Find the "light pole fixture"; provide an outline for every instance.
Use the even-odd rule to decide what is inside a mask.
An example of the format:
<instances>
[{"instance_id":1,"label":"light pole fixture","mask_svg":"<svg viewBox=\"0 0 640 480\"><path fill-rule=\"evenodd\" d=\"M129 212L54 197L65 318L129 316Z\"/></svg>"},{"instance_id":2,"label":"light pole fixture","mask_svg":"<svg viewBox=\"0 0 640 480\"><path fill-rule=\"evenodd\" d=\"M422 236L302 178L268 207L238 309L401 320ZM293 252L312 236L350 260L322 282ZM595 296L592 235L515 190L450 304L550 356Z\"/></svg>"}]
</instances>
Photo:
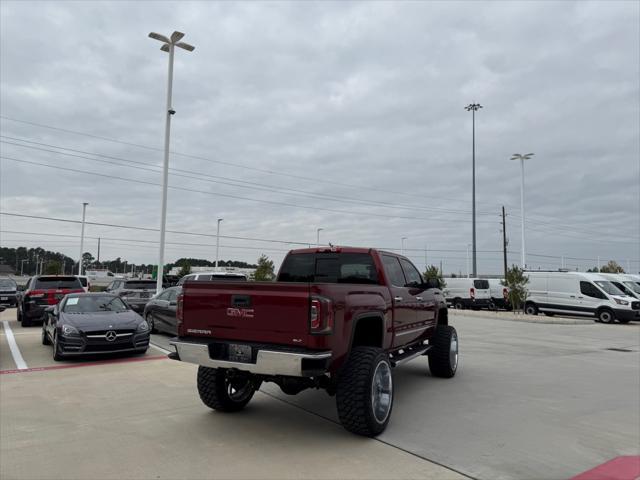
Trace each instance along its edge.
<instances>
[{"instance_id":1,"label":"light pole fixture","mask_svg":"<svg viewBox=\"0 0 640 480\"><path fill-rule=\"evenodd\" d=\"M80 247L80 251L78 271L78 275L82 276L82 267L83 257L84 241L85 221L87 202L83 202L82 223L81 230Z\"/></svg>"},{"instance_id":2,"label":"light pole fixture","mask_svg":"<svg viewBox=\"0 0 640 480\"><path fill-rule=\"evenodd\" d=\"M404 244L405 240L409 237L402 237L401 240L401 254L404 255Z\"/></svg>"},{"instance_id":3,"label":"light pole fixture","mask_svg":"<svg viewBox=\"0 0 640 480\"><path fill-rule=\"evenodd\" d=\"M189 51L193 51L195 47L186 43L180 41L184 36L183 32L174 31L169 38L163 35L153 32L149 33L149 37L163 43L161 50L169 53L167 93L166 112L165 137L163 171L161 206L160 241L156 288L158 293L162 290L163 278L165 239L166 221L168 177L169 151L171 116L175 114L175 110L171 107L173 72L174 50L175 46Z\"/></svg>"},{"instance_id":4,"label":"light pole fixture","mask_svg":"<svg viewBox=\"0 0 640 480\"><path fill-rule=\"evenodd\" d=\"M466 110L472 112L472 265L473 277L477 277L476 234L476 206L475 183L475 112L484 107L477 103L472 103L465 107Z\"/></svg>"},{"instance_id":5,"label":"light pole fixture","mask_svg":"<svg viewBox=\"0 0 640 480\"><path fill-rule=\"evenodd\" d=\"M223 218L218 218L217 221L216 245L216 247L215 269L217 270L218 266L219 258L219 241L220 229L220 225L223 220Z\"/></svg>"},{"instance_id":6,"label":"light pole fixture","mask_svg":"<svg viewBox=\"0 0 640 480\"><path fill-rule=\"evenodd\" d=\"M526 265L525 238L525 211L524 188L524 161L530 159L535 153L529 153L524 155L520 154L513 154L510 160L520 160L521 166L521 260L522 268L525 269Z\"/></svg>"},{"instance_id":7,"label":"light pole fixture","mask_svg":"<svg viewBox=\"0 0 640 480\"><path fill-rule=\"evenodd\" d=\"M316 230L317 236L316 234L317 238L316 244L318 248L320 245L320 232L324 230L323 228L317 228Z\"/></svg>"}]
</instances>

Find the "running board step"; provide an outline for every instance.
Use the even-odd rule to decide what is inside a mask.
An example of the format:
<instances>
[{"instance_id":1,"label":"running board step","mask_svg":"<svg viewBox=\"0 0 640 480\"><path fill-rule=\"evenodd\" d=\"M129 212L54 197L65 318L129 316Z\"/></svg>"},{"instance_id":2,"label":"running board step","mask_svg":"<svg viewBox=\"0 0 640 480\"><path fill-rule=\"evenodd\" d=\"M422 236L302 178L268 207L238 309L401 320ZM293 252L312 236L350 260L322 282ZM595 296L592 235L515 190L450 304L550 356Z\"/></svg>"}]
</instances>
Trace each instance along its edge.
<instances>
[{"instance_id":1,"label":"running board step","mask_svg":"<svg viewBox=\"0 0 640 480\"><path fill-rule=\"evenodd\" d=\"M390 355L390 362L393 367L407 362L429 351L433 347L430 345L419 345L412 347L408 347L404 349L400 349L399 352L403 352L402 353Z\"/></svg>"}]
</instances>

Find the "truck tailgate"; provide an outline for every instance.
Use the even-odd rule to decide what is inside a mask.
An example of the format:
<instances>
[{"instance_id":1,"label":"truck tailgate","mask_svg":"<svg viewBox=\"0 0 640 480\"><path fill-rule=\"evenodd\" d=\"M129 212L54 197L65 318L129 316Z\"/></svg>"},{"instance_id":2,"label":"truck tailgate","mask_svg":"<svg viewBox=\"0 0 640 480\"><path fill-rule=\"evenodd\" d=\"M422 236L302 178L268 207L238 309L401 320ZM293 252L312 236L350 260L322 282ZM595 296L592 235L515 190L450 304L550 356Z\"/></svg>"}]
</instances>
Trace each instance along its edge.
<instances>
[{"instance_id":1,"label":"truck tailgate","mask_svg":"<svg viewBox=\"0 0 640 480\"><path fill-rule=\"evenodd\" d=\"M183 286L183 318L180 332L180 336L211 336L219 339L260 342L299 346L305 346L309 328L310 300L310 288L308 284L263 282L198 282L186 282Z\"/></svg>"}]
</instances>

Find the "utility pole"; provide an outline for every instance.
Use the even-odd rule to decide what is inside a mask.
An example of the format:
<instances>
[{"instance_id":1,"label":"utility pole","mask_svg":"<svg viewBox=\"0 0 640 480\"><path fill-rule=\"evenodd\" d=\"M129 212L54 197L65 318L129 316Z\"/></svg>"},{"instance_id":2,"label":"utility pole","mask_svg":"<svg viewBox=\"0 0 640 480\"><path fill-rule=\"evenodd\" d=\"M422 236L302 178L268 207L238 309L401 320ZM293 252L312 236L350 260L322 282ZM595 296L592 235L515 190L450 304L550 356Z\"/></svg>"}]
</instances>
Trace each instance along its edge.
<instances>
[{"instance_id":1,"label":"utility pole","mask_svg":"<svg viewBox=\"0 0 640 480\"><path fill-rule=\"evenodd\" d=\"M507 273L508 269L507 262L507 249L506 226L506 219L505 208L506 207L502 206L502 221L503 243L503 263L505 280L507 277Z\"/></svg>"},{"instance_id":2,"label":"utility pole","mask_svg":"<svg viewBox=\"0 0 640 480\"><path fill-rule=\"evenodd\" d=\"M82 225L81 230L80 247L80 251L78 271L78 275L82 275L83 271L82 268L83 258L84 236L85 224L86 208L88 204L87 202L83 202Z\"/></svg>"},{"instance_id":3,"label":"utility pole","mask_svg":"<svg viewBox=\"0 0 640 480\"><path fill-rule=\"evenodd\" d=\"M426 271L428 267L427 256L427 245L425 244L424 252L424 256L425 270Z\"/></svg>"},{"instance_id":4,"label":"utility pole","mask_svg":"<svg viewBox=\"0 0 640 480\"><path fill-rule=\"evenodd\" d=\"M597 258L597 265L598 273L602 272L601 271L601 268L600 257L599 255Z\"/></svg>"},{"instance_id":5,"label":"utility pole","mask_svg":"<svg viewBox=\"0 0 640 480\"><path fill-rule=\"evenodd\" d=\"M99 236L98 238L97 255L97 262L99 265L100 261L100 242L101 240Z\"/></svg>"},{"instance_id":6,"label":"utility pole","mask_svg":"<svg viewBox=\"0 0 640 480\"><path fill-rule=\"evenodd\" d=\"M219 256L219 242L220 228L220 224L223 220L222 218L218 218L217 221L216 242L216 249L215 266L215 270L219 269L218 268Z\"/></svg>"}]
</instances>

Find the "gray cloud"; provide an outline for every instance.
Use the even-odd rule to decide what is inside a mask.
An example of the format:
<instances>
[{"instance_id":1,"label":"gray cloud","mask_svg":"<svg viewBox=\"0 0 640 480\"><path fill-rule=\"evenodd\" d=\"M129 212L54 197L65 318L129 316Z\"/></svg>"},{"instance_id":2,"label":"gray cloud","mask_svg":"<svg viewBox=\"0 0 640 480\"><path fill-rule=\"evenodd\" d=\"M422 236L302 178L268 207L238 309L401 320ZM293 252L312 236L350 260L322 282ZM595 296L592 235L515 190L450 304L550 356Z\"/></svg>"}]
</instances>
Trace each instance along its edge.
<instances>
[{"instance_id":1,"label":"gray cloud","mask_svg":"<svg viewBox=\"0 0 640 480\"><path fill-rule=\"evenodd\" d=\"M532 267L559 266L561 255L595 260L567 260L567 265L591 266L598 256L640 268L640 32L637 2L456 2L286 3L16 2L1 3L1 115L161 149L167 58L146 33L182 30L196 51L176 53L172 150L208 159L172 155L171 167L202 173L199 178L170 177L172 186L200 191L169 190L168 229L215 234L215 219L224 216L223 234L314 243L317 226L326 242L399 248L403 235L417 264L424 263L423 247L428 244L428 262L443 261L446 272L465 270L465 248L470 241L471 117L462 107L476 100L486 107L477 114L477 180L479 269L490 274L501 270L500 206L507 206L511 261L519 262L519 166L508 159L513 152L537 154L526 166L527 251L558 258L528 257ZM160 188L4 160L1 164L2 211L78 219L82 201L90 201L88 217L93 221L158 228ZM162 153L2 119L2 135L159 165ZM2 156L159 184L160 170L145 171L3 144ZM157 241L157 234L91 226L87 235L129 239L104 241L102 257L122 256L134 262L154 262L158 247L131 240ZM289 245L225 239L222 257L254 261L262 249L279 262ZM203 175L220 176L318 195L356 198L362 201L416 206L411 209L307 197L293 191L276 192L215 183ZM41 244L78 256L76 239L2 232L2 245ZM2 230L77 235L77 225L2 217ZM169 245L166 257L213 256L214 247ZM214 244L214 239L170 234L169 242ZM265 171L285 173L314 180L276 175ZM257 199L252 201L224 197L219 194ZM295 206L272 205L264 201L287 203Z\"/></svg>"}]
</instances>

